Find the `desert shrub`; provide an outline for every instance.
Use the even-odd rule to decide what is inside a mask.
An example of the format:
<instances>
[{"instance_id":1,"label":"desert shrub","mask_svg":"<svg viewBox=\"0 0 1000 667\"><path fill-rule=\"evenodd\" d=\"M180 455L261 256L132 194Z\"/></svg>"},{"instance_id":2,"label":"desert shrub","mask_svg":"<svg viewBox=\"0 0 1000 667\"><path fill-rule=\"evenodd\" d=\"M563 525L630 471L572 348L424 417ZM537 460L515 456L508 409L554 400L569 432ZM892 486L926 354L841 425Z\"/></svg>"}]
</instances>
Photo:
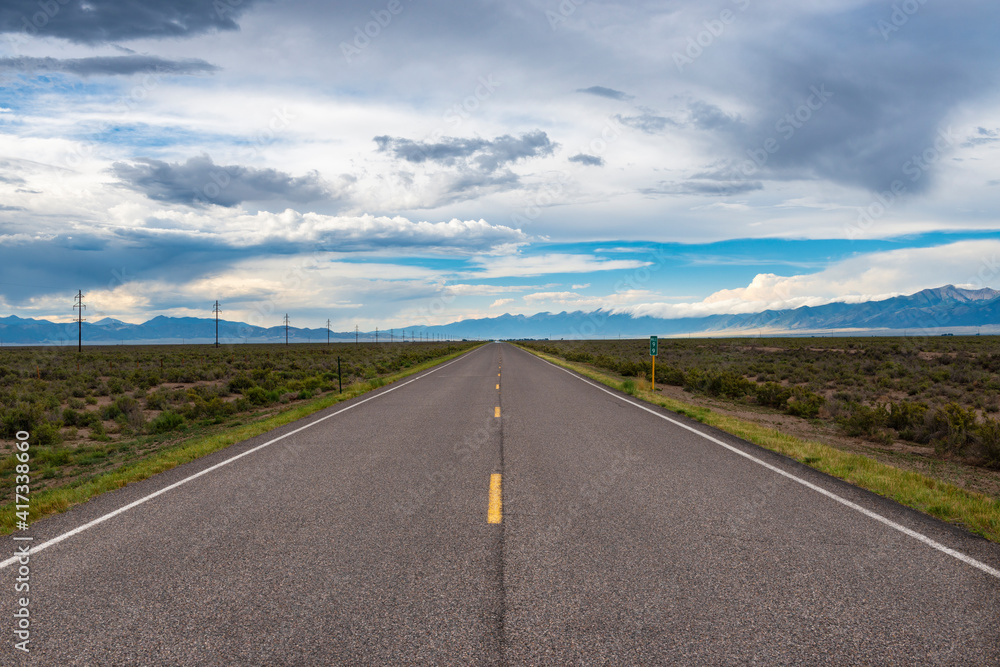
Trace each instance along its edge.
<instances>
[{"instance_id":1,"label":"desert shrub","mask_svg":"<svg viewBox=\"0 0 1000 667\"><path fill-rule=\"evenodd\" d=\"M247 390L255 386L255 381L241 371L228 382L228 388L230 392L242 394Z\"/></svg>"},{"instance_id":2,"label":"desert shrub","mask_svg":"<svg viewBox=\"0 0 1000 667\"><path fill-rule=\"evenodd\" d=\"M161 390L159 390L148 395L145 400L147 409L161 411L166 409L168 401L166 393Z\"/></svg>"},{"instance_id":3,"label":"desert shrub","mask_svg":"<svg viewBox=\"0 0 1000 667\"><path fill-rule=\"evenodd\" d=\"M21 401L4 411L0 417L0 434L5 439L13 439L18 431L27 431L32 434L44 420L42 406Z\"/></svg>"},{"instance_id":4,"label":"desert shrub","mask_svg":"<svg viewBox=\"0 0 1000 667\"><path fill-rule=\"evenodd\" d=\"M825 401L824 397L800 387L795 387L792 391L791 395L787 400L785 411L789 414L805 418L813 418L817 416Z\"/></svg>"},{"instance_id":5,"label":"desert shrub","mask_svg":"<svg viewBox=\"0 0 1000 667\"><path fill-rule=\"evenodd\" d=\"M979 454L985 464L992 467L1000 467L1000 421L992 419L987 419L977 425L976 436Z\"/></svg>"},{"instance_id":6,"label":"desert shrub","mask_svg":"<svg viewBox=\"0 0 1000 667\"><path fill-rule=\"evenodd\" d=\"M71 408L66 408L62 414L62 421L65 426L75 427L80 425L82 416L79 412Z\"/></svg>"},{"instance_id":7,"label":"desert shrub","mask_svg":"<svg viewBox=\"0 0 1000 667\"><path fill-rule=\"evenodd\" d=\"M896 429L902 436L905 433L911 433L915 430L923 426L925 415L929 407L922 403L904 401L890 404L887 425L892 428Z\"/></svg>"},{"instance_id":8,"label":"desert shrub","mask_svg":"<svg viewBox=\"0 0 1000 667\"><path fill-rule=\"evenodd\" d=\"M165 411L156 417L149 425L151 430L155 433L163 433L176 430L182 426L185 420L183 416L171 411Z\"/></svg>"},{"instance_id":9,"label":"desert shrub","mask_svg":"<svg viewBox=\"0 0 1000 667\"><path fill-rule=\"evenodd\" d=\"M977 427L975 411L971 409L965 409L955 403L951 402L929 414L925 421L926 427L932 441L939 450L957 453L963 453L969 445L974 443Z\"/></svg>"},{"instance_id":10,"label":"desert shrub","mask_svg":"<svg viewBox=\"0 0 1000 667\"><path fill-rule=\"evenodd\" d=\"M873 436L888 425L889 412L884 405L877 405L873 407L859 404L851 404L846 414L837 421L847 434L853 436Z\"/></svg>"},{"instance_id":11,"label":"desert shrub","mask_svg":"<svg viewBox=\"0 0 1000 667\"><path fill-rule=\"evenodd\" d=\"M656 381L663 384L677 386L683 386L685 382L685 376L683 370L664 364L661 366L657 366L655 377Z\"/></svg>"},{"instance_id":12,"label":"desert shrub","mask_svg":"<svg viewBox=\"0 0 1000 667\"><path fill-rule=\"evenodd\" d=\"M626 393L631 395L635 395L636 391L636 384L634 380L630 379L627 379L622 382L621 386L621 390Z\"/></svg>"},{"instance_id":13,"label":"desert shrub","mask_svg":"<svg viewBox=\"0 0 1000 667\"><path fill-rule=\"evenodd\" d=\"M766 382L756 387L755 395L757 403L761 405L781 410L786 408L788 399L791 395L791 391L779 384L774 382Z\"/></svg>"},{"instance_id":14,"label":"desert shrub","mask_svg":"<svg viewBox=\"0 0 1000 667\"><path fill-rule=\"evenodd\" d=\"M272 402L267 391L263 387L257 386L251 388L244 393L244 397L249 400L250 403L254 405L266 405L271 402Z\"/></svg>"}]
</instances>

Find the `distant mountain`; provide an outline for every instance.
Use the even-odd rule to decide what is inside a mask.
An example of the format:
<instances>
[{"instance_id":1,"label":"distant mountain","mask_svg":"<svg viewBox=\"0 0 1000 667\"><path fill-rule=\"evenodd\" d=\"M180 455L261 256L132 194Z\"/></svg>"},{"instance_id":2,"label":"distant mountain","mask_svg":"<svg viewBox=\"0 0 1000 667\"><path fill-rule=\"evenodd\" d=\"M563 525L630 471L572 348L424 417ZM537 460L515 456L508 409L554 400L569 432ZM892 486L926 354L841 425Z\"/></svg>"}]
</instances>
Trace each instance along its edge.
<instances>
[{"instance_id":1,"label":"distant mountain","mask_svg":"<svg viewBox=\"0 0 1000 667\"><path fill-rule=\"evenodd\" d=\"M949 285L884 300L859 303L831 303L823 306L692 318L666 319L616 314L609 311L541 313L530 316L505 314L499 317L465 320L441 326L415 326L394 330L390 335L398 341L403 330L408 338L574 338L635 337L651 335L744 335L760 333L779 335L838 333L967 332L982 326L984 333L1000 333L1000 291L988 288L971 291ZM177 318L158 316L142 324L132 324L109 318L82 324L85 344L148 343L206 343L215 341L215 320L210 318ZM55 323L44 320L25 319L13 316L0 318L0 341L3 345L76 344L78 334L77 323ZM285 342L284 326L264 328L244 323L219 320L219 341L228 344L247 342ZM328 330L288 327L289 342L326 342ZM332 341L355 341L355 332L330 332ZM359 332L360 340L373 340L376 332ZM388 340L385 330L379 332L379 340Z\"/></svg>"}]
</instances>

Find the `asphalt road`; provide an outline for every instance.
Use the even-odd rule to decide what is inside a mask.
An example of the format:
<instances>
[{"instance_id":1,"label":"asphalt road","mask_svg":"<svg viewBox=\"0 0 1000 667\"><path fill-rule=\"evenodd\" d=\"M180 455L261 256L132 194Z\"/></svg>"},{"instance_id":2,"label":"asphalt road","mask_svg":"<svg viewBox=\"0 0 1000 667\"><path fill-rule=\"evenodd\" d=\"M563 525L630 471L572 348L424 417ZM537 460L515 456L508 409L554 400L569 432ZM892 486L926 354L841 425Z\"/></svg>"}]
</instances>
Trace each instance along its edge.
<instances>
[{"instance_id":1,"label":"asphalt road","mask_svg":"<svg viewBox=\"0 0 1000 667\"><path fill-rule=\"evenodd\" d=\"M43 549L30 557L30 655L14 650L16 563L0 569L0 663L49 665L628 664L1000 664L1000 547L664 410L646 410L509 345L489 344L448 364L36 523L27 533L35 547L161 490L160 494ZM502 475L502 508L490 496L493 475ZM664 419L663 415L711 436L716 442ZM7 536L4 559L17 545Z\"/></svg>"}]
</instances>

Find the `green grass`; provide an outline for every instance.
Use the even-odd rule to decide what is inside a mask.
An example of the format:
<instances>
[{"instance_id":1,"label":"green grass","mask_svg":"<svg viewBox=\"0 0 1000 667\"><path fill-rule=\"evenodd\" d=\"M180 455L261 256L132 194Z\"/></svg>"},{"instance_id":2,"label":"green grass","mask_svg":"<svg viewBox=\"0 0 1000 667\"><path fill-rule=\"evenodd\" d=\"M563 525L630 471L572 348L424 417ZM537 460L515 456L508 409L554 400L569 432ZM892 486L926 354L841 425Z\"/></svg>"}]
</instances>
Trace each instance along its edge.
<instances>
[{"instance_id":1,"label":"green grass","mask_svg":"<svg viewBox=\"0 0 1000 667\"><path fill-rule=\"evenodd\" d=\"M120 488L197 459L234 444L265 433L339 403L455 358L477 348L473 347L412 366L392 375L354 384L344 388L344 393L328 395L280 412L272 416L217 433L196 435L141 460L128 463L115 470L78 480L67 485L48 489L31 495L29 520L33 522L43 517L62 512L97 495ZM0 535L13 533L17 519L13 503L0 504ZM107 455L103 448L96 448L89 463L100 463Z\"/></svg>"},{"instance_id":2,"label":"green grass","mask_svg":"<svg viewBox=\"0 0 1000 667\"><path fill-rule=\"evenodd\" d=\"M993 542L1000 543L1000 500L910 471L904 471L859 454L843 451L820 443L803 440L776 430L658 395L633 382L628 393L642 400L682 414L800 462L815 469L942 520L962 527ZM621 379L582 364L569 362L528 348L523 348L539 357L616 389L625 390Z\"/></svg>"}]
</instances>

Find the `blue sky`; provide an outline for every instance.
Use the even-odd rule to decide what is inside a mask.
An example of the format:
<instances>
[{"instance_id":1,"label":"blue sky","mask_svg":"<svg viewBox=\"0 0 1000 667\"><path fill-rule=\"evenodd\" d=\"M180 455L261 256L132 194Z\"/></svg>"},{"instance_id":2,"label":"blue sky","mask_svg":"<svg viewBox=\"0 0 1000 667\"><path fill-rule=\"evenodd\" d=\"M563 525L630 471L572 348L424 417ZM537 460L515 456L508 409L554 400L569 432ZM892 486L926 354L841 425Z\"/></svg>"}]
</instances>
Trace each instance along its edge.
<instances>
[{"instance_id":1,"label":"blue sky","mask_svg":"<svg viewBox=\"0 0 1000 667\"><path fill-rule=\"evenodd\" d=\"M987 2L721 0L705 2L493 1L445 2L186 1L62 0L57 3L9 0L0 11L0 314L69 320L76 290L84 290L89 317L141 322L158 315L207 316L218 299L227 317L270 327L288 312L299 326L395 328L504 314L605 308L637 314L676 317L877 299L939 286L1000 287L1000 101L998 77L1000 6Z\"/></svg>"}]
</instances>

